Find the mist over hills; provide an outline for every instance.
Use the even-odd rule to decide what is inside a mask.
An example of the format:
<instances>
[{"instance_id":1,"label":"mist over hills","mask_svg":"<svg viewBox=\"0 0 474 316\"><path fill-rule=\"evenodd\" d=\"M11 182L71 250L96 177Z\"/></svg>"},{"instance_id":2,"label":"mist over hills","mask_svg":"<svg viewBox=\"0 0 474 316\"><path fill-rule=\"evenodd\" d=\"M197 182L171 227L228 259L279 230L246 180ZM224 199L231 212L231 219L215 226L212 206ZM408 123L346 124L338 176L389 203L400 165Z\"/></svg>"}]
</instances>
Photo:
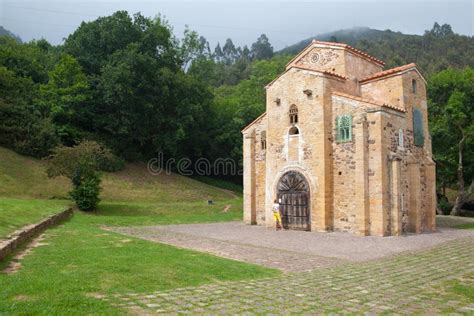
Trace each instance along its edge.
<instances>
[{"instance_id":1,"label":"mist over hills","mask_svg":"<svg viewBox=\"0 0 474 316\"><path fill-rule=\"evenodd\" d=\"M411 35L389 30L379 30L366 27L358 27L321 34L311 38L306 39L280 50L277 54L288 54L293 55L305 48L313 39L324 41L334 41L348 44L386 62L386 68L394 67L413 62L417 63L423 72L428 76L433 73L449 67L458 68L462 68L466 66L474 67L474 37L461 35L454 33L450 26L446 24L442 25L435 23L433 28L427 31L422 35Z\"/></svg>"}]
</instances>

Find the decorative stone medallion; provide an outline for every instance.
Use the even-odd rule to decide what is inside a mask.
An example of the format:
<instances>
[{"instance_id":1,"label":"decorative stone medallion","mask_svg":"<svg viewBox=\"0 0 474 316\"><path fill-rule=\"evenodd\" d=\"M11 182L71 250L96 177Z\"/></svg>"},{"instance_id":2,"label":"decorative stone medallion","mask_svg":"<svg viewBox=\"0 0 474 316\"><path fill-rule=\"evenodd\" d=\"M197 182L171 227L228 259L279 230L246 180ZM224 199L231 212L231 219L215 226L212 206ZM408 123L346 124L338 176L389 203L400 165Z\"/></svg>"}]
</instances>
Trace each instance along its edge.
<instances>
[{"instance_id":1,"label":"decorative stone medallion","mask_svg":"<svg viewBox=\"0 0 474 316\"><path fill-rule=\"evenodd\" d=\"M320 60L320 56L319 53L314 53L311 58L311 63L316 63Z\"/></svg>"}]
</instances>

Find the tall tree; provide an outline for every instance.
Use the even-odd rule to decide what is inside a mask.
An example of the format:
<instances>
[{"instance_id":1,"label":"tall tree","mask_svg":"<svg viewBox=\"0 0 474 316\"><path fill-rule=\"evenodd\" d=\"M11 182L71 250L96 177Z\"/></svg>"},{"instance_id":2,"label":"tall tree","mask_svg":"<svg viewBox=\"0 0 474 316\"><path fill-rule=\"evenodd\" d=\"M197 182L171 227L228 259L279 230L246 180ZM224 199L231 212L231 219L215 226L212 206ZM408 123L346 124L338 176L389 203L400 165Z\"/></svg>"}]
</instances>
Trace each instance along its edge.
<instances>
[{"instance_id":1,"label":"tall tree","mask_svg":"<svg viewBox=\"0 0 474 316\"><path fill-rule=\"evenodd\" d=\"M226 41L226 42L222 49L224 59L225 63L229 65L235 62L238 58L239 57L237 49L230 38L229 37Z\"/></svg>"},{"instance_id":2,"label":"tall tree","mask_svg":"<svg viewBox=\"0 0 474 316\"><path fill-rule=\"evenodd\" d=\"M443 71L433 76L430 80L428 94L430 98L430 120L435 158L438 163L438 177L440 182L445 184L449 179L453 179L458 191L451 215L459 215L463 204L474 189L473 178L474 172L474 71L471 67L460 71L451 69ZM464 185L467 181L469 188Z\"/></svg>"},{"instance_id":3,"label":"tall tree","mask_svg":"<svg viewBox=\"0 0 474 316\"><path fill-rule=\"evenodd\" d=\"M262 34L257 40L256 42L252 44L251 49L251 51L253 58L258 60L267 59L271 58L273 55L273 48L269 41L268 37L264 34Z\"/></svg>"},{"instance_id":4,"label":"tall tree","mask_svg":"<svg viewBox=\"0 0 474 316\"><path fill-rule=\"evenodd\" d=\"M69 55L63 55L58 63L53 70L49 72L49 79L48 83L40 86L40 103L44 109L43 112L47 112L55 125L56 132L63 144L70 146L81 140L82 136L82 132L81 125L87 125L91 119L88 115L86 106L88 101L90 101L90 91L88 82L86 76L82 71L81 67L75 58Z\"/></svg>"}]
</instances>

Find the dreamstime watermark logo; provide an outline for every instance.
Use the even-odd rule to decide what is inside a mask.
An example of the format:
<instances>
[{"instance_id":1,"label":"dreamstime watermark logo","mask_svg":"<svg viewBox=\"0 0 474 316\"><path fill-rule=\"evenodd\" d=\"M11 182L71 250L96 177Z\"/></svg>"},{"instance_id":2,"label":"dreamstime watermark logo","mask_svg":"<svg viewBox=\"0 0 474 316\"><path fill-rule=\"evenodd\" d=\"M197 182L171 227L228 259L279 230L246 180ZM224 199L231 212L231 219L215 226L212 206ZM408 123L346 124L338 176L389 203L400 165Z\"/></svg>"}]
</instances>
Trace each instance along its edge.
<instances>
[{"instance_id":1,"label":"dreamstime watermark logo","mask_svg":"<svg viewBox=\"0 0 474 316\"><path fill-rule=\"evenodd\" d=\"M174 171L180 175L189 176L240 176L244 173L242 171L238 166L238 162L230 158L219 158L212 162L205 158L200 158L194 161L188 158L182 158L177 160L174 158L164 159L164 155L160 152L157 157L150 159L147 164L148 172L153 175L158 175L164 173L168 175Z\"/></svg>"}]
</instances>

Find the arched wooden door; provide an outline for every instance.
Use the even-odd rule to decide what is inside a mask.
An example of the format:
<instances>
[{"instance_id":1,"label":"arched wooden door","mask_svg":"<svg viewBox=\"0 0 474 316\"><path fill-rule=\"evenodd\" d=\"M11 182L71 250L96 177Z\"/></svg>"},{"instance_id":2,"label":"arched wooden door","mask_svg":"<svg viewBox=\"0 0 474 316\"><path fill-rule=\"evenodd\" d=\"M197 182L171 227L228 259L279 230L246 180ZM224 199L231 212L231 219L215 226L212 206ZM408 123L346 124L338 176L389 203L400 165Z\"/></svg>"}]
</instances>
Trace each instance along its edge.
<instances>
[{"instance_id":1,"label":"arched wooden door","mask_svg":"<svg viewBox=\"0 0 474 316\"><path fill-rule=\"evenodd\" d=\"M280 208L282 219L282 224L285 229L302 230L310 230L310 206L309 208L310 194L309 187L307 181L301 173L295 171L291 171L284 174L280 179L277 188L278 192L277 194L280 201Z\"/></svg>"}]
</instances>

